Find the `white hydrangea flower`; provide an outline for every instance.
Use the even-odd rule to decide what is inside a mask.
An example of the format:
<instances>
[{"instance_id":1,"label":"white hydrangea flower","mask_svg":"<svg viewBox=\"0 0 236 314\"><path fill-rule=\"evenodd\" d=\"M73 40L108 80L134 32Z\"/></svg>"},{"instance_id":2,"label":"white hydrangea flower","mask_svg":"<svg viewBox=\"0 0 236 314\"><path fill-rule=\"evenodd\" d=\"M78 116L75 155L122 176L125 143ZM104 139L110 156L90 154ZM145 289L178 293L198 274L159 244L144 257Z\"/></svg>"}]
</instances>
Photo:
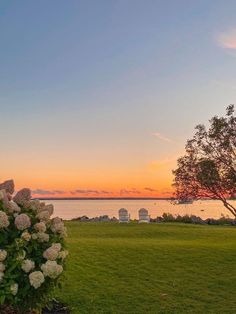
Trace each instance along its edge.
<instances>
[{"instance_id":1,"label":"white hydrangea flower","mask_svg":"<svg viewBox=\"0 0 236 314\"><path fill-rule=\"evenodd\" d=\"M38 233L37 234L37 238L38 242L42 242L40 243L44 242L48 242L49 240L49 234L41 232L40 232Z\"/></svg>"},{"instance_id":2,"label":"white hydrangea flower","mask_svg":"<svg viewBox=\"0 0 236 314\"><path fill-rule=\"evenodd\" d=\"M36 233L33 233L31 236L33 240L36 240L38 237Z\"/></svg>"},{"instance_id":3,"label":"white hydrangea flower","mask_svg":"<svg viewBox=\"0 0 236 314\"><path fill-rule=\"evenodd\" d=\"M22 189L16 193L16 194L13 199L17 204L25 206L26 205L28 205L31 198L31 193L30 189L26 188L24 188Z\"/></svg>"},{"instance_id":4,"label":"white hydrangea flower","mask_svg":"<svg viewBox=\"0 0 236 314\"><path fill-rule=\"evenodd\" d=\"M15 283L11 285L10 288L11 293L15 296L17 294L18 290L18 285L19 284Z\"/></svg>"},{"instance_id":5,"label":"white hydrangea flower","mask_svg":"<svg viewBox=\"0 0 236 314\"><path fill-rule=\"evenodd\" d=\"M58 258L63 260L68 256L69 252L66 250L62 251L60 251L58 255Z\"/></svg>"},{"instance_id":6,"label":"white hydrangea flower","mask_svg":"<svg viewBox=\"0 0 236 314\"><path fill-rule=\"evenodd\" d=\"M4 272L6 267L5 266L1 261L0 263L0 272Z\"/></svg>"},{"instance_id":7,"label":"white hydrangea flower","mask_svg":"<svg viewBox=\"0 0 236 314\"><path fill-rule=\"evenodd\" d=\"M36 223L34 226L34 229L39 232L45 233L47 228L45 223L43 222L38 222L40 223Z\"/></svg>"},{"instance_id":8,"label":"white hydrangea flower","mask_svg":"<svg viewBox=\"0 0 236 314\"><path fill-rule=\"evenodd\" d=\"M21 267L24 272L28 273L35 268L35 262L31 260L27 259L25 260L23 260L22 265Z\"/></svg>"},{"instance_id":9,"label":"white hydrangea flower","mask_svg":"<svg viewBox=\"0 0 236 314\"><path fill-rule=\"evenodd\" d=\"M58 255L58 250L57 250L52 247L50 247L44 251L43 256L45 259L53 261L57 259Z\"/></svg>"},{"instance_id":10,"label":"white hydrangea flower","mask_svg":"<svg viewBox=\"0 0 236 314\"><path fill-rule=\"evenodd\" d=\"M41 268L45 277L50 277L48 278L54 279L58 277L62 272L63 271L63 267L55 262L57 261L52 261L48 260L45 264L42 264Z\"/></svg>"},{"instance_id":11,"label":"white hydrangea flower","mask_svg":"<svg viewBox=\"0 0 236 314\"><path fill-rule=\"evenodd\" d=\"M26 199L22 205L25 209L32 210L31 205L31 201L28 201Z\"/></svg>"},{"instance_id":12,"label":"white hydrangea flower","mask_svg":"<svg viewBox=\"0 0 236 314\"><path fill-rule=\"evenodd\" d=\"M40 201L38 200L31 200L30 202L31 208L33 211L38 212L41 207L40 205Z\"/></svg>"},{"instance_id":13,"label":"white hydrangea flower","mask_svg":"<svg viewBox=\"0 0 236 314\"><path fill-rule=\"evenodd\" d=\"M43 208L46 206L45 202L40 202L40 208L39 212L43 210Z\"/></svg>"},{"instance_id":14,"label":"white hydrangea flower","mask_svg":"<svg viewBox=\"0 0 236 314\"><path fill-rule=\"evenodd\" d=\"M31 235L27 230L23 232L21 236L21 238L25 240L25 241L29 241L31 239Z\"/></svg>"},{"instance_id":15,"label":"white hydrangea flower","mask_svg":"<svg viewBox=\"0 0 236 314\"><path fill-rule=\"evenodd\" d=\"M46 205L43 201L42 203L41 201L40 206L37 210L38 213L42 212L46 210L47 210L47 206L49 205ZM50 209L49 212L50 214Z\"/></svg>"},{"instance_id":16,"label":"white hydrangea flower","mask_svg":"<svg viewBox=\"0 0 236 314\"><path fill-rule=\"evenodd\" d=\"M59 243L53 243L51 247L53 247L53 249L57 250L59 252L61 249L61 244Z\"/></svg>"},{"instance_id":17,"label":"white hydrangea flower","mask_svg":"<svg viewBox=\"0 0 236 314\"><path fill-rule=\"evenodd\" d=\"M10 180L7 180L0 184L0 190L4 189L7 193L12 194L14 193L14 182L11 178Z\"/></svg>"},{"instance_id":18,"label":"white hydrangea flower","mask_svg":"<svg viewBox=\"0 0 236 314\"><path fill-rule=\"evenodd\" d=\"M6 213L2 211L0 211L0 229L3 228L7 228L9 226L9 222L8 217Z\"/></svg>"},{"instance_id":19,"label":"white hydrangea flower","mask_svg":"<svg viewBox=\"0 0 236 314\"><path fill-rule=\"evenodd\" d=\"M18 230L23 230L31 226L31 221L28 215L26 214L22 214L18 215L15 219L15 224Z\"/></svg>"},{"instance_id":20,"label":"white hydrangea flower","mask_svg":"<svg viewBox=\"0 0 236 314\"><path fill-rule=\"evenodd\" d=\"M6 209L9 207L9 201L7 193L5 189L0 189L0 200L1 200L3 204Z\"/></svg>"},{"instance_id":21,"label":"white hydrangea flower","mask_svg":"<svg viewBox=\"0 0 236 314\"><path fill-rule=\"evenodd\" d=\"M4 274L3 272L0 272L0 282L3 280Z\"/></svg>"},{"instance_id":22,"label":"white hydrangea flower","mask_svg":"<svg viewBox=\"0 0 236 314\"><path fill-rule=\"evenodd\" d=\"M62 222L62 219L58 217L56 217L52 219L52 224L55 225L53 224L58 224Z\"/></svg>"},{"instance_id":23,"label":"white hydrangea flower","mask_svg":"<svg viewBox=\"0 0 236 314\"><path fill-rule=\"evenodd\" d=\"M2 262L6 259L7 255L7 251L2 249L0 249L0 262Z\"/></svg>"},{"instance_id":24,"label":"white hydrangea flower","mask_svg":"<svg viewBox=\"0 0 236 314\"><path fill-rule=\"evenodd\" d=\"M5 195L4 190L0 190L0 199L1 201L4 200Z\"/></svg>"},{"instance_id":25,"label":"white hydrangea flower","mask_svg":"<svg viewBox=\"0 0 236 314\"><path fill-rule=\"evenodd\" d=\"M31 285L36 289L37 289L41 286L45 279L44 280L44 276L42 272L40 271L36 271L29 274L29 280Z\"/></svg>"},{"instance_id":26,"label":"white hydrangea flower","mask_svg":"<svg viewBox=\"0 0 236 314\"><path fill-rule=\"evenodd\" d=\"M52 219L51 229L54 233L58 233L62 235L62 236L66 236L66 227L65 227L63 222L60 218L56 217L57 218Z\"/></svg>"},{"instance_id":27,"label":"white hydrangea flower","mask_svg":"<svg viewBox=\"0 0 236 314\"><path fill-rule=\"evenodd\" d=\"M14 212L18 213L22 210L21 209L14 201L9 201L7 208L8 212L10 213L14 213Z\"/></svg>"},{"instance_id":28,"label":"white hydrangea flower","mask_svg":"<svg viewBox=\"0 0 236 314\"><path fill-rule=\"evenodd\" d=\"M54 207L53 204L49 204L45 206L44 209L44 210L48 211L49 215L52 216L54 211Z\"/></svg>"},{"instance_id":29,"label":"white hydrangea flower","mask_svg":"<svg viewBox=\"0 0 236 314\"><path fill-rule=\"evenodd\" d=\"M37 218L41 221L47 222L50 218L50 215L48 211L44 210L45 211L42 211L37 214Z\"/></svg>"},{"instance_id":30,"label":"white hydrangea flower","mask_svg":"<svg viewBox=\"0 0 236 314\"><path fill-rule=\"evenodd\" d=\"M12 199L12 195L11 194L7 192L7 197L10 202Z\"/></svg>"}]
</instances>

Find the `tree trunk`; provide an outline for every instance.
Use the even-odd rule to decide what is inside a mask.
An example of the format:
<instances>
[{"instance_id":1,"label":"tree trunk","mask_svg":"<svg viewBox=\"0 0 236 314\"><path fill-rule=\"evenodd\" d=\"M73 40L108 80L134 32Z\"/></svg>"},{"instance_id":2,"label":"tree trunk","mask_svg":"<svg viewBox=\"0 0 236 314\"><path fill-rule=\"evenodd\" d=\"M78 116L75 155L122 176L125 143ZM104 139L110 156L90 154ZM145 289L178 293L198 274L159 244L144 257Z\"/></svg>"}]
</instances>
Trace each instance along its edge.
<instances>
[{"instance_id":1,"label":"tree trunk","mask_svg":"<svg viewBox=\"0 0 236 314\"><path fill-rule=\"evenodd\" d=\"M236 219L236 208L226 201L223 202L223 203L226 208L231 212L235 219Z\"/></svg>"}]
</instances>

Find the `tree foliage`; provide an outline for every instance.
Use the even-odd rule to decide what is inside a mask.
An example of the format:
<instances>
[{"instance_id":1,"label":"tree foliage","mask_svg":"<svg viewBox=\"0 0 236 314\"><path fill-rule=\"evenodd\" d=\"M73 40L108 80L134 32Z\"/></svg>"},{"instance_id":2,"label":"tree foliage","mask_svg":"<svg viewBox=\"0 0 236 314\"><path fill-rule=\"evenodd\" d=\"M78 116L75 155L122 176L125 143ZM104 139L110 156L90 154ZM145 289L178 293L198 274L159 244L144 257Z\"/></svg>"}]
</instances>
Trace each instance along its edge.
<instances>
[{"instance_id":1,"label":"tree foliage","mask_svg":"<svg viewBox=\"0 0 236 314\"><path fill-rule=\"evenodd\" d=\"M174 186L176 190L176 198L183 200L205 198L221 200L226 208L236 217L236 210L229 198L235 197L236 193L236 119L234 105L229 105L226 110L226 115L222 117L214 116L209 122L210 124L208 128L201 124L197 125L195 134L192 139L188 140L185 148L186 154L178 159L177 164L177 168L173 171L174 177Z\"/></svg>"}]
</instances>

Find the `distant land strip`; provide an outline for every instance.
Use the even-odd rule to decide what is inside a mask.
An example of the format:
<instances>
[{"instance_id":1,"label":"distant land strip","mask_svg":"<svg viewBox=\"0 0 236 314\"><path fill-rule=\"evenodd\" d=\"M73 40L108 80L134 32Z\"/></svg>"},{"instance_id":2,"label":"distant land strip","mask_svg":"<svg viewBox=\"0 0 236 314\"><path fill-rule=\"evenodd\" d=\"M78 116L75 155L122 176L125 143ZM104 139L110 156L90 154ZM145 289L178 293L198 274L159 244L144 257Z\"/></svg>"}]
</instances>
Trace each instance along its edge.
<instances>
[{"instance_id":1,"label":"distant land strip","mask_svg":"<svg viewBox=\"0 0 236 314\"><path fill-rule=\"evenodd\" d=\"M172 201L176 200L172 197L165 197L167 198L161 197L61 197L63 198L57 197L34 197L31 199L44 200L86 200L161 200ZM218 200L216 199L203 198L199 199L194 199L194 201L201 200L201 201L208 200ZM236 200L236 198L226 198L229 200Z\"/></svg>"},{"instance_id":2,"label":"distant land strip","mask_svg":"<svg viewBox=\"0 0 236 314\"><path fill-rule=\"evenodd\" d=\"M165 198L151 197L153 198L147 197L126 197L105 197L107 198L101 197L66 197L62 198L56 197L41 197L39 198L34 198L32 199L45 200L171 200L171 198Z\"/></svg>"}]
</instances>

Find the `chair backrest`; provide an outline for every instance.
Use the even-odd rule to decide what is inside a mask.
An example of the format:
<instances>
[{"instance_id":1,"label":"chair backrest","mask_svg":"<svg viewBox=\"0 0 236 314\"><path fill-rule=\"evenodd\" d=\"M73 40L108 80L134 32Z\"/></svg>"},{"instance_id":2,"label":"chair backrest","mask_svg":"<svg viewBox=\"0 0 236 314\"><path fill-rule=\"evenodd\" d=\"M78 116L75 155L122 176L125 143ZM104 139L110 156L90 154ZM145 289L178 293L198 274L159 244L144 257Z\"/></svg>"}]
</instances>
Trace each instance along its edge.
<instances>
[{"instance_id":1,"label":"chair backrest","mask_svg":"<svg viewBox=\"0 0 236 314\"><path fill-rule=\"evenodd\" d=\"M138 213L139 213L139 221L143 221L148 222L150 221L150 217L148 213L148 210L144 208L141 208Z\"/></svg>"},{"instance_id":2,"label":"chair backrest","mask_svg":"<svg viewBox=\"0 0 236 314\"><path fill-rule=\"evenodd\" d=\"M119 221L122 222L128 222L129 220L129 215L127 209L123 208L122 207L119 211Z\"/></svg>"}]
</instances>

